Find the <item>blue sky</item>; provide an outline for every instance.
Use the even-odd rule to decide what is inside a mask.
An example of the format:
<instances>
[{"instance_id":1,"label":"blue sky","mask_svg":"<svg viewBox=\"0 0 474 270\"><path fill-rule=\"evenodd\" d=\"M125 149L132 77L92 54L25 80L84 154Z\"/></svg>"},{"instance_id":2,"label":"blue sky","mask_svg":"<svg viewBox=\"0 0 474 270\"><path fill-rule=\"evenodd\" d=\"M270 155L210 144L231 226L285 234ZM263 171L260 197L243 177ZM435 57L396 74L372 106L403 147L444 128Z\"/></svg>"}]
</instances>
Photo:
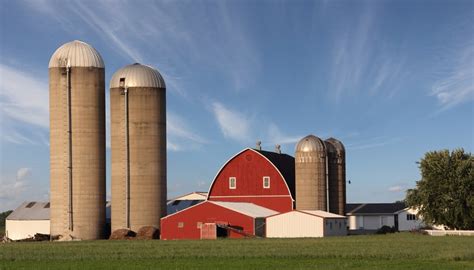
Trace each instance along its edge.
<instances>
[{"instance_id":1,"label":"blue sky","mask_svg":"<svg viewBox=\"0 0 474 270\"><path fill-rule=\"evenodd\" d=\"M347 186L347 202L391 202L403 198L407 188L412 188L420 177L416 162L428 151L462 147L471 153L474 145L474 2L470 1L235 1L66 1L30 0L26 1L0 1L1 38L0 65L0 211L14 208L23 200L47 200L49 187L49 162L48 61L55 49L64 43L76 39L89 43L99 51L105 61L108 101L108 82L115 71L125 65L138 62L154 66L162 73L167 83L168 143L168 197L196 190L206 191L217 171L226 160L245 147L254 147L256 141L261 139L264 150L273 150L275 144L281 144L283 152L293 155L296 141L311 133L324 139L331 136L342 140L347 150L347 178L353 183ZM106 183L110 187L110 163ZM107 147L108 161L111 153Z\"/></svg>"}]
</instances>

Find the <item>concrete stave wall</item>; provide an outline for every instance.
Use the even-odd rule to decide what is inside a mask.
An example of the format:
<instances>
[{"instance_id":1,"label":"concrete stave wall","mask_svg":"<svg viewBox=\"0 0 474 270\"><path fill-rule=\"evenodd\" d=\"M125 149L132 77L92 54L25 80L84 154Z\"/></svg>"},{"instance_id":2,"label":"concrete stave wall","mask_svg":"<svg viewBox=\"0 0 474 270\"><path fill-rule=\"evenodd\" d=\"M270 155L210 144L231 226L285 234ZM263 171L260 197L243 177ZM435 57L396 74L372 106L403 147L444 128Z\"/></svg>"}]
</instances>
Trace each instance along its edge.
<instances>
[{"instance_id":1,"label":"concrete stave wall","mask_svg":"<svg viewBox=\"0 0 474 270\"><path fill-rule=\"evenodd\" d=\"M296 210L320 210L327 211L326 168L326 153L323 151L303 152L297 151L295 154L295 170L296 192Z\"/></svg>"},{"instance_id":2,"label":"concrete stave wall","mask_svg":"<svg viewBox=\"0 0 474 270\"><path fill-rule=\"evenodd\" d=\"M166 93L165 89L138 87L128 88L129 122L130 193L130 229L135 231L144 226L151 226L160 227L160 218L166 215L166 199L167 194L166 177ZM112 88L110 92L111 98L111 149L112 163L112 230L127 228L126 195L126 141L125 136L126 132L125 117L125 96L122 88Z\"/></svg>"},{"instance_id":3,"label":"concrete stave wall","mask_svg":"<svg viewBox=\"0 0 474 270\"><path fill-rule=\"evenodd\" d=\"M72 231L70 230L68 209L69 203L69 171L68 167L69 151L67 83L66 68L54 67L49 69L50 87L50 165L51 205L51 235L70 235L74 238L86 240L91 239L99 239L104 237L105 221L105 92L104 69L91 67L72 67L70 72L71 84L72 161L72 196L73 200L72 217Z\"/></svg>"}]
</instances>

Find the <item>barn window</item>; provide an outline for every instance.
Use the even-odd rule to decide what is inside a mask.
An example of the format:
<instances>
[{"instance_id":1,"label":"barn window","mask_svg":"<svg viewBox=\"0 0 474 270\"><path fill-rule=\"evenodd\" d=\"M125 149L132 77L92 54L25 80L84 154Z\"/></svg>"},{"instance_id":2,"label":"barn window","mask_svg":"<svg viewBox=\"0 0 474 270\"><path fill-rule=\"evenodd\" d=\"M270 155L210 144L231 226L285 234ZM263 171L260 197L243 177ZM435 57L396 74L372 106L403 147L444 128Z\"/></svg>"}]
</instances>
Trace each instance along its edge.
<instances>
[{"instance_id":1,"label":"barn window","mask_svg":"<svg viewBox=\"0 0 474 270\"><path fill-rule=\"evenodd\" d=\"M268 176L264 176L263 179L263 188L268 189L270 188L270 177Z\"/></svg>"},{"instance_id":2,"label":"barn window","mask_svg":"<svg viewBox=\"0 0 474 270\"><path fill-rule=\"evenodd\" d=\"M202 228L202 222L197 222L197 228L200 229Z\"/></svg>"},{"instance_id":3,"label":"barn window","mask_svg":"<svg viewBox=\"0 0 474 270\"><path fill-rule=\"evenodd\" d=\"M407 220L416 220L416 215L414 214L407 214Z\"/></svg>"},{"instance_id":4,"label":"barn window","mask_svg":"<svg viewBox=\"0 0 474 270\"><path fill-rule=\"evenodd\" d=\"M178 228L184 228L184 222L178 222Z\"/></svg>"},{"instance_id":5,"label":"barn window","mask_svg":"<svg viewBox=\"0 0 474 270\"><path fill-rule=\"evenodd\" d=\"M236 189L236 177L229 177L229 189Z\"/></svg>"}]
</instances>

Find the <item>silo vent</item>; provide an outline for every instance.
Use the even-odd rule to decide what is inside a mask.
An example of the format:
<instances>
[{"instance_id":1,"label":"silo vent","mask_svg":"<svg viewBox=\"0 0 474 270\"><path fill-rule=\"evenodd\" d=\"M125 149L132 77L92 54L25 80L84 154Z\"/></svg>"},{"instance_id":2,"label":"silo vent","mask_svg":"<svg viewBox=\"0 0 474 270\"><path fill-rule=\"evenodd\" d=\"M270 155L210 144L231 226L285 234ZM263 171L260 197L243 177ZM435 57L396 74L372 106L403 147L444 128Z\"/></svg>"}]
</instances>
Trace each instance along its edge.
<instances>
[{"instance_id":1,"label":"silo vent","mask_svg":"<svg viewBox=\"0 0 474 270\"><path fill-rule=\"evenodd\" d=\"M275 149L278 154L281 154L281 145L277 145L279 144L275 145Z\"/></svg>"},{"instance_id":2,"label":"silo vent","mask_svg":"<svg viewBox=\"0 0 474 270\"><path fill-rule=\"evenodd\" d=\"M262 142L261 141L257 141L256 144L256 149L258 150L262 150L261 144Z\"/></svg>"}]
</instances>

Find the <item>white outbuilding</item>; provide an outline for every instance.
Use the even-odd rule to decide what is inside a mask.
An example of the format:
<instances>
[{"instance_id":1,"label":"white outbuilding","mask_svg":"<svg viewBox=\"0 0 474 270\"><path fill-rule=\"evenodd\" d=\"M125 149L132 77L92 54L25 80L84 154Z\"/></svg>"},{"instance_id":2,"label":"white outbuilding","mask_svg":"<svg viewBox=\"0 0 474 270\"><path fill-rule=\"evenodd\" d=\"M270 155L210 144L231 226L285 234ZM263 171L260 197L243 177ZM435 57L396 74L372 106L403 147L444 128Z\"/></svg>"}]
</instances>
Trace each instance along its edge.
<instances>
[{"instance_id":1,"label":"white outbuilding","mask_svg":"<svg viewBox=\"0 0 474 270\"><path fill-rule=\"evenodd\" d=\"M271 238L301 238L314 237L337 236L343 236L347 235L347 221L345 216L343 216L319 210L296 210L288 212L277 214L266 218L266 237Z\"/></svg>"},{"instance_id":2,"label":"white outbuilding","mask_svg":"<svg viewBox=\"0 0 474 270\"><path fill-rule=\"evenodd\" d=\"M350 234L369 233L373 233L384 226L392 227L397 231L408 231L418 229L425 226L421 216L419 215L417 210L406 206L404 203L351 203L346 205L346 214L348 218Z\"/></svg>"},{"instance_id":3,"label":"white outbuilding","mask_svg":"<svg viewBox=\"0 0 474 270\"><path fill-rule=\"evenodd\" d=\"M50 202L24 202L17 208L6 218L5 235L8 238L12 240L18 240L32 238L37 233L46 234L50 234Z\"/></svg>"}]
</instances>

